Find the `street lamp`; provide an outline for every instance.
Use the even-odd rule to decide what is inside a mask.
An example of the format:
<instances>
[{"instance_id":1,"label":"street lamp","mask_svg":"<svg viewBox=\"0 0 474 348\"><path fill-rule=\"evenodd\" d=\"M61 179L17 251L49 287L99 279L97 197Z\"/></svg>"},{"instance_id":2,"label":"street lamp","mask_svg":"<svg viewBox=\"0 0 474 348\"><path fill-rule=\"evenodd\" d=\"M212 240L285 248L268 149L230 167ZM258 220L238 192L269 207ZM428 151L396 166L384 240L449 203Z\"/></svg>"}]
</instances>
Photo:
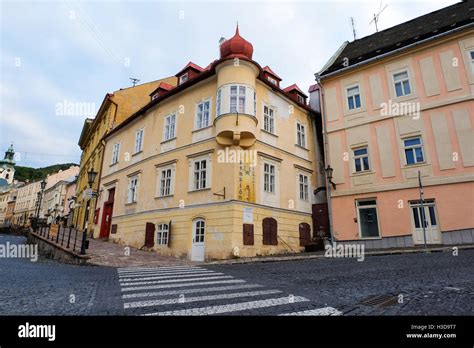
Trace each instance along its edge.
<instances>
[{"instance_id":1,"label":"street lamp","mask_svg":"<svg viewBox=\"0 0 474 348\"><path fill-rule=\"evenodd\" d=\"M44 191L45 188L47 183L45 180L46 179L43 179L40 184L42 192L43 191Z\"/></svg>"},{"instance_id":2,"label":"street lamp","mask_svg":"<svg viewBox=\"0 0 474 348\"><path fill-rule=\"evenodd\" d=\"M332 183L333 173L334 169L329 166L331 165L328 165L326 169L325 168L326 172L328 181L332 186L335 191L336 189L336 185L333 181Z\"/></svg>"},{"instance_id":3,"label":"street lamp","mask_svg":"<svg viewBox=\"0 0 474 348\"><path fill-rule=\"evenodd\" d=\"M88 182L90 189L90 191L89 192L91 197L98 197L100 193L100 192L93 191L93 189L92 188L95 181L96 175L97 177L97 172L95 171L92 168L87 172L88 176Z\"/></svg>"}]
</instances>

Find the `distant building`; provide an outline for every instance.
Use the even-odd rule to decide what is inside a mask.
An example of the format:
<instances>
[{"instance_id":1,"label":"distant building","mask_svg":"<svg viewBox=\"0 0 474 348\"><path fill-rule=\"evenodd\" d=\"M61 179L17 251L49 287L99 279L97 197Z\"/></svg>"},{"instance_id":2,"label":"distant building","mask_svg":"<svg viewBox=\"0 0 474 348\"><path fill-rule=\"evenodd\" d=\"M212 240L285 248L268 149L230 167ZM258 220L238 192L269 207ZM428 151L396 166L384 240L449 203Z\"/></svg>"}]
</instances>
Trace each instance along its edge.
<instances>
[{"instance_id":1,"label":"distant building","mask_svg":"<svg viewBox=\"0 0 474 348\"><path fill-rule=\"evenodd\" d=\"M337 242L363 244L368 248L382 248L414 246L426 244L451 244L472 243L474 238L474 45L473 1L464 1L343 45L319 73L320 86L312 88L311 99L315 98L314 105L319 103L319 90L322 96L322 114L325 121L327 162L333 169L333 180L337 187L331 190L331 199L333 230ZM424 187L423 201L420 197L418 173Z\"/></svg>"},{"instance_id":2,"label":"distant building","mask_svg":"<svg viewBox=\"0 0 474 348\"><path fill-rule=\"evenodd\" d=\"M15 154L13 147L13 143L5 153L4 159L0 161L0 188L12 184L14 181L15 167L15 162L14 158Z\"/></svg>"},{"instance_id":3,"label":"distant building","mask_svg":"<svg viewBox=\"0 0 474 348\"><path fill-rule=\"evenodd\" d=\"M36 213L37 207L38 194L41 190L40 180L35 182L28 183L18 189L13 221L15 225L22 226L30 226L30 218L34 217Z\"/></svg>"}]
</instances>

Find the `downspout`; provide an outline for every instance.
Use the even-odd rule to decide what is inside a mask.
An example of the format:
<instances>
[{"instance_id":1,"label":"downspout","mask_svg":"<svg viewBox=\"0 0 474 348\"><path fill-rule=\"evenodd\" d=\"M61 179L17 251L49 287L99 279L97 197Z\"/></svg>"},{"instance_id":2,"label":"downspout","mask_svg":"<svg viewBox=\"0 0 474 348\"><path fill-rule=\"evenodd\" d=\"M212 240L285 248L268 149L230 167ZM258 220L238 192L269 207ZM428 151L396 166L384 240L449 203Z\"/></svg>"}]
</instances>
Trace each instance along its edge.
<instances>
[{"instance_id":1,"label":"downspout","mask_svg":"<svg viewBox=\"0 0 474 348\"><path fill-rule=\"evenodd\" d=\"M327 132L327 121L325 112L324 107L324 92L323 87L320 82L320 78L319 74L315 74L315 79L319 86L320 106L323 130L324 161L325 165L328 165L330 160L329 153L328 139ZM332 204L331 195L331 185L327 176L327 172L325 171L326 192L328 208L329 228L330 242L333 246L335 242L333 231Z\"/></svg>"}]
</instances>

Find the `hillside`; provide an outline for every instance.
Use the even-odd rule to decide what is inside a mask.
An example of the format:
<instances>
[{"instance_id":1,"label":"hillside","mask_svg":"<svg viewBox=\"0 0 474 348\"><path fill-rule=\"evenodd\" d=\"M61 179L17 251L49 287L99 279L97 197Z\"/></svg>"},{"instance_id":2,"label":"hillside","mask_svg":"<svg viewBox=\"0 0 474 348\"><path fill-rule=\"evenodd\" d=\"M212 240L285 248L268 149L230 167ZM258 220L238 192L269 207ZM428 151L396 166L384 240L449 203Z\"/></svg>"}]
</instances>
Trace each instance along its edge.
<instances>
[{"instance_id":1,"label":"hillside","mask_svg":"<svg viewBox=\"0 0 474 348\"><path fill-rule=\"evenodd\" d=\"M77 166L77 164L71 163L65 163L63 164L58 164L45 167L41 168L35 168L20 166L15 166L15 174L14 178L19 181L27 181L25 180L34 181L39 180L46 177L49 174L54 173L60 170L68 169L71 166Z\"/></svg>"}]
</instances>

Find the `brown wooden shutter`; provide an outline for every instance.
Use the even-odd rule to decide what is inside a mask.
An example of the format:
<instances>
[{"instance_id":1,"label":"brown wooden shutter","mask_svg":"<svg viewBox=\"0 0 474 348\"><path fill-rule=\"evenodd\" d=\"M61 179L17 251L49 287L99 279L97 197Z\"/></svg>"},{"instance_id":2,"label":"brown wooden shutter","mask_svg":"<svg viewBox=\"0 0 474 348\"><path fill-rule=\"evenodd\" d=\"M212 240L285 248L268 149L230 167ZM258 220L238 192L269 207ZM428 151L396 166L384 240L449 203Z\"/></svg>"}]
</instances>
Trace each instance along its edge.
<instances>
[{"instance_id":1,"label":"brown wooden shutter","mask_svg":"<svg viewBox=\"0 0 474 348\"><path fill-rule=\"evenodd\" d=\"M263 235L263 244L266 245L278 245L277 234L277 221L273 218L265 218L262 223Z\"/></svg>"},{"instance_id":2,"label":"brown wooden shutter","mask_svg":"<svg viewBox=\"0 0 474 348\"><path fill-rule=\"evenodd\" d=\"M155 224L153 223L148 222L146 223L145 240L145 247L153 247L154 245L154 240Z\"/></svg>"},{"instance_id":3,"label":"brown wooden shutter","mask_svg":"<svg viewBox=\"0 0 474 348\"><path fill-rule=\"evenodd\" d=\"M271 224L270 222L271 230L271 234L270 232L271 238L271 245L278 245L277 232L277 222L275 219L271 218Z\"/></svg>"},{"instance_id":4,"label":"brown wooden shutter","mask_svg":"<svg viewBox=\"0 0 474 348\"><path fill-rule=\"evenodd\" d=\"M171 234L172 226L172 222L170 219L168 226L168 237L167 244L169 248L170 246Z\"/></svg>"},{"instance_id":5,"label":"brown wooden shutter","mask_svg":"<svg viewBox=\"0 0 474 348\"><path fill-rule=\"evenodd\" d=\"M111 227L111 234L116 234L117 232L117 224L112 224Z\"/></svg>"},{"instance_id":6,"label":"brown wooden shutter","mask_svg":"<svg viewBox=\"0 0 474 348\"><path fill-rule=\"evenodd\" d=\"M299 232L300 246L304 246L310 243L311 241L311 236L310 225L306 223L300 223L299 226Z\"/></svg>"},{"instance_id":7,"label":"brown wooden shutter","mask_svg":"<svg viewBox=\"0 0 474 348\"><path fill-rule=\"evenodd\" d=\"M254 225L252 224L243 224L243 244L246 245L254 245Z\"/></svg>"}]
</instances>

